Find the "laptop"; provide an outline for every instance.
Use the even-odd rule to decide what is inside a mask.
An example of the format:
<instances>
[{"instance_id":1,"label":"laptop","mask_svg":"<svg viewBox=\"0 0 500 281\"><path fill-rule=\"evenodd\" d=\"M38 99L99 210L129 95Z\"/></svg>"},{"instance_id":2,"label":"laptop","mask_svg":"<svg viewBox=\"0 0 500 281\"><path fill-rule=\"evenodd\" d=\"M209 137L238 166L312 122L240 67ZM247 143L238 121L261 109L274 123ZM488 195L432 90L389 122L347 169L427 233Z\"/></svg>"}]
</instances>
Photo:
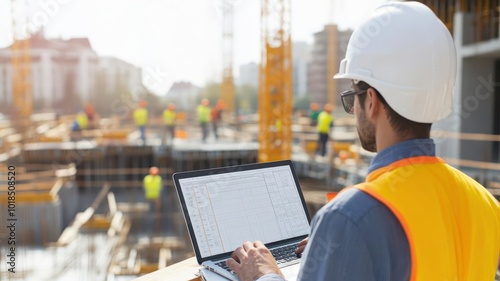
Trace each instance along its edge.
<instances>
[{"instance_id":1,"label":"laptop","mask_svg":"<svg viewBox=\"0 0 500 281\"><path fill-rule=\"evenodd\" d=\"M220 275L229 280L239 280L235 274L226 266L226 261L234 250L246 241L260 240L269 248L275 257L280 268L292 267L294 272L298 272L300 258L294 253L298 243L309 235L310 229L310 219L302 192L299 185L297 177L290 160L281 161L233 166L221 168L174 173L173 178L196 257L199 264L205 268Z\"/></svg>"}]
</instances>

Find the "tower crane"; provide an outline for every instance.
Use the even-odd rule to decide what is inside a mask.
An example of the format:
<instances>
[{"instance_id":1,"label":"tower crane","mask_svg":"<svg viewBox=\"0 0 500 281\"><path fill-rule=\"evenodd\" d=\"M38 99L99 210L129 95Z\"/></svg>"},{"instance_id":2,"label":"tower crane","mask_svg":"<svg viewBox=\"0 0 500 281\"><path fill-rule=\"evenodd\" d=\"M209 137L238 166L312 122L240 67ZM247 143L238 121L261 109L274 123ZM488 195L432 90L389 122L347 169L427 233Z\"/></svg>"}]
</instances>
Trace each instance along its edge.
<instances>
[{"instance_id":1,"label":"tower crane","mask_svg":"<svg viewBox=\"0 0 500 281\"><path fill-rule=\"evenodd\" d=\"M262 162L286 159L291 159L292 133L291 127L293 102L292 89L292 56L290 0L261 0L261 61L259 77L259 142L258 161Z\"/></svg>"},{"instance_id":2,"label":"tower crane","mask_svg":"<svg viewBox=\"0 0 500 281\"><path fill-rule=\"evenodd\" d=\"M223 0L222 10L223 20L223 38L222 42L223 52L223 74L221 86L221 98L224 102L226 112L233 113L234 111L234 94L235 96L233 73L233 4L234 0Z\"/></svg>"},{"instance_id":3,"label":"tower crane","mask_svg":"<svg viewBox=\"0 0 500 281\"><path fill-rule=\"evenodd\" d=\"M32 91L31 66L31 42L28 30L27 4L27 0L11 0L12 31L13 37L13 43L11 47L12 84L12 98L15 118L20 119L28 118L32 113L33 104Z\"/></svg>"}]
</instances>

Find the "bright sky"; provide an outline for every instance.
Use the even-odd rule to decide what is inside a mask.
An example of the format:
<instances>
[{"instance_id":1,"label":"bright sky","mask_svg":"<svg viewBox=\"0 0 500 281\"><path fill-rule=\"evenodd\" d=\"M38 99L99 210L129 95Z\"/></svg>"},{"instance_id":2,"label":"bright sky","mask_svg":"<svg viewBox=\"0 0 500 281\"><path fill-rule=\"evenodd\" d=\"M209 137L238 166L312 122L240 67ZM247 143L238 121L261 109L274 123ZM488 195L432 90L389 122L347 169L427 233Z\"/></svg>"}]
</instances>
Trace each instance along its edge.
<instances>
[{"instance_id":1,"label":"bright sky","mask_svg":"<svg viewBox=\"0 0 500 281\"><path fill-rule=\"evenodd\" d=\"M161 84L150 90L160 94L165 93L173 82L183 80L202 86L207 82L220 80L222 66L222 17L221 12L222 0L28 0L30 13L29 20L31 27L39 28L44 23L46 37L55 38L88 37L94 49L99 55L117 57L142 68L144 76L155 72L161 76ZM312 34L321 30L326 23L337 23L340 29L354 28L362 22L372 10L388 0L291 0L292 18L292 40L312 42ZM239 65L260 60L260 0L231 0L235 3L234 18L234 68L237 73ZM0 0L0 48L11 44L11 33L10 0Z\"/></svg>"}]
</instances>

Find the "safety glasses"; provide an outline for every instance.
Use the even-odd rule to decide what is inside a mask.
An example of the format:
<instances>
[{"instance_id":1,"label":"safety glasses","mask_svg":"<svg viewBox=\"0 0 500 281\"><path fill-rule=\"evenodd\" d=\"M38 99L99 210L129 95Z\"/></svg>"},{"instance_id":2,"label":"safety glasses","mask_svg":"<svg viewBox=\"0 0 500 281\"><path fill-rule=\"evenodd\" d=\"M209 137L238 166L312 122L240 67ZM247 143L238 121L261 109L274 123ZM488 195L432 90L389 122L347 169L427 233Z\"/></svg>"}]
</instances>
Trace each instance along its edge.
<instances>
[{"instance_id":1,"label":"safety glasses","mask_svg":"<svg viewBox=\"0 0 500 281\"><path fill-rule=\"evenodd\" d=\"M356 91L350 90L348 90L341 93L340 94L340 95L344 109L347 113L352 114L354 114L353 107L354 107L355 95L358 95L363 94L367 92L367 90Z\"/></svg>"}]
</instances>

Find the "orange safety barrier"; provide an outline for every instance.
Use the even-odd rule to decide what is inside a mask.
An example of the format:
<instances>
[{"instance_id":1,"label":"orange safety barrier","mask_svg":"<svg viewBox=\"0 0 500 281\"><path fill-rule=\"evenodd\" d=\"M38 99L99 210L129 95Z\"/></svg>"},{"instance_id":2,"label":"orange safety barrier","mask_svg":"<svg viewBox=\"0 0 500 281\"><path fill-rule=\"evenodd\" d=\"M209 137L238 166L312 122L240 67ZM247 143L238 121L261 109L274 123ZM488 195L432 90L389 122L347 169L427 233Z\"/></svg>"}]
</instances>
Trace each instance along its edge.
<instances>
[{"instance_id":1,"label":"orange safety barrier","mask_svg":"<svg viewBox=\"0 0 500 281\"><path fill-rule=\"evenodd\" d=\"M175 137L181 139L187 139L188 137L188 133L186 131L182 130L176 130L175 133Z\"/></svg>"}]
</instances>

